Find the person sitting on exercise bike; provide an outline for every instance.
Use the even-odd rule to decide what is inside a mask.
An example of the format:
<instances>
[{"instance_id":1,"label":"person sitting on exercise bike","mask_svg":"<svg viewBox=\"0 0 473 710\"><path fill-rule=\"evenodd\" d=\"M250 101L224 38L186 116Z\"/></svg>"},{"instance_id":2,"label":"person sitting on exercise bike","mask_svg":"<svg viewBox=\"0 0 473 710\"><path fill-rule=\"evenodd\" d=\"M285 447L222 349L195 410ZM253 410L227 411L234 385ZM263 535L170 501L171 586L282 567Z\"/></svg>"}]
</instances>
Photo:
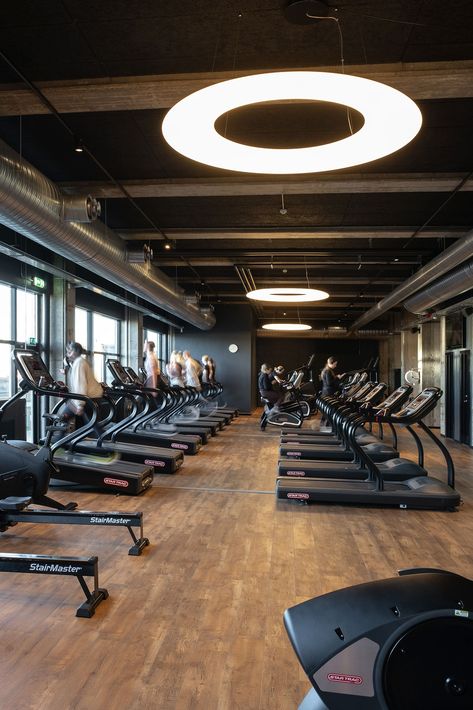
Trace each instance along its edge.
<instances>
[{"instance_id":1,"label":"person sitting on exercise bike","mask_svg":"<svg viewBox=\"0 0 473 710\"><path fill-rule=\"evenodd\" d=\"M273 383L276 379L273 375L273 367L263 362L258 379L258 385L261 397L267 401L270 408L277 407L284 397L284 393L276 391L273 387Z\"/></svg>"}]
</instances>

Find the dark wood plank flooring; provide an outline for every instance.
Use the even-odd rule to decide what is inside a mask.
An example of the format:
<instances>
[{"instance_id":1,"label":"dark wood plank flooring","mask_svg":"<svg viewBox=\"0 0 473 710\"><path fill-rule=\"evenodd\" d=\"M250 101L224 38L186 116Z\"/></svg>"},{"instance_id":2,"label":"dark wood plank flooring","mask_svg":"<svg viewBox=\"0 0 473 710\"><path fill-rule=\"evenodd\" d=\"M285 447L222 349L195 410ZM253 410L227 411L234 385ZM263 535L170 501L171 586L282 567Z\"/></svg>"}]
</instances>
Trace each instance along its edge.
<instances>
[{"instance_id":1,"label":"dark wood plank flooring","mask_svg":"<svg viewBox=\"0 0 473 710\"><path fill-rule=\"evenodd\" d=\"M108 588L111 598L100 606L93 620L74 617L82 593L75 579L0 574L2 653L0 667L0 706L10 710L108 710L122 707L131 710L294 710L309 687L287 639L281 619L285 607L337 588L396 574L397 569L410 566L442 567L473 577L473 449L449 442L457 468L457 485L465 501L458 514L330 506L305 506L275 501L274 486L279 430L259 431L257 414L239 418L196 456L187 458L183 469L175 476L157 476L152 490L139 499L88 493L55 493L60 500L77 499L83 509L145 511L145 532L152 544L140 558L128 557L128 537L124 530L18 524L0 537L2 551L100 556L100 584ZM428 469L443 476L442 463L430 443L426 443ZM414 450L404 435L400 436L405 452Z\"/></svg>"}]
</instances>

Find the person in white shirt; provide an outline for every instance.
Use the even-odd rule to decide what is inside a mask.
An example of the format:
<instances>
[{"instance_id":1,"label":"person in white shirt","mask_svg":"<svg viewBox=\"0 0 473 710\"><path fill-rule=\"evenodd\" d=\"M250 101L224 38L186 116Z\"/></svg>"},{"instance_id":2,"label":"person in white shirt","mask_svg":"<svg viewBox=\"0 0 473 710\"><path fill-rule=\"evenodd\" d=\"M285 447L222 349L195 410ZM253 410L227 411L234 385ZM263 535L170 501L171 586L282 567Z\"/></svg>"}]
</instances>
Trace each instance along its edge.
<instances>
[{"instance_id":1,"label":"person in white shirt","mask_svg":"<svg viewBox=\"0 0 473 710\"><path fill-rule=\"evenodd\" d=\"M144 347L145 353L145 362L144 364L147 377L144 384L148 388L158 389L160 377L160 369L157 357L155 351L155 343L152 341L145 341Z\"/></svg>"},{"instance_id":2,"label":"person in white shirt","mask_svg":"<svg viewBox=\"0 0 473 710\"><path fill-rule=\"evenodd\" d=\"M101 398L103 395L103 389L101 384L96 380L91 366L83 356L84 351L80 343L76 342L69 342L66 348L66 355L70 368L67 374L67 384L70 392L84 395L91 398ZM88 421L88 414L84 412L85 404L84 400L68 400L61 414L62 418L66 420L75 416L83 418ZM99 436L101 431L97 425L94 429Z\"/></svg>"},{"instance_id":3,"label":"person in white shirt","mask_svg":"<svg viewBox=\"0 0 473 710\"><path fill-rule=\"evenodd\" d=\"M185 361L185 377L186 385L200 390L201 388L200 376L202 372L202 368L198 361L196 361L187 350L183 352L183 357Z\"/></svg>"}]
</instances>

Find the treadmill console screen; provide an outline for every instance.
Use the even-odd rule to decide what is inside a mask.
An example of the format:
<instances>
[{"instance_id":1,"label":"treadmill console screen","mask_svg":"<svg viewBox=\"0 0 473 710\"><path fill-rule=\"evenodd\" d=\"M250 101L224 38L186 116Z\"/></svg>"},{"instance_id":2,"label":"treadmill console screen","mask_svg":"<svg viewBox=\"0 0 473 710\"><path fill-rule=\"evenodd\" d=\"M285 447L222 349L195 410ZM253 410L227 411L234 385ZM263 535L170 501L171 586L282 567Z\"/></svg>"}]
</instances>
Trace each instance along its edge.
<instances>
[{"instance_id":1,"label":"treadmill console screen","mask_svg":"<svg viewBox=\"0 0 473 710\"><path fill-rule=\"evenodd\" d=\"M108 360L107 363L112 371L113 375L116 376L121 383L127 385L134 384L133 380L127 373L124 368L118 360Z\"/></svg>"},{"instance_id":2,"label":"treadmill console screen","mask_svg":"<svg viewBox=\"0 0 473 710\"><path fill-rule=\"evenodd\" d=\"M39 354L33 351L24 351L22 352L15 352L15 358L19 366L19 369L22 375L31 383L38 387L45 388L56 384Z\"/></svg>"},{"instance_id":3,"label":"treadmill console screen","mask_svg":"<svg viewBox=\"0 0 473 710\"><path fill-rule=\"evenodd\" d=\"M389 407L393 404L397 402L397 401L400 397L404 396L405 390L408 389L404 386L401 386L392 393L383 403L383 407Z\"/></svg>"},{"instance_id":4,"label":"treadmill console screen","mask_svg":"<svg viewBox=\"0 0 473 710\"><path fill-rule=\"evenodd\" d=\"M127 367L123 369L125 369L126 373L133 383L136 384L142 385L142 383L139 378L135 371L131 367Z\"/></svg>"},{"instance_id":5,"label":"treadmill console screen","mask_svg":"<svg viewBox=\"0 0 473 710\"><path fill-rule=\"evenodd\" d=\"M432 392L426 393L421 393L404 408L394 415L394 417L404 417L416 412L424 407L425 404L432 399Z\"/></svg>"}]
</instances>

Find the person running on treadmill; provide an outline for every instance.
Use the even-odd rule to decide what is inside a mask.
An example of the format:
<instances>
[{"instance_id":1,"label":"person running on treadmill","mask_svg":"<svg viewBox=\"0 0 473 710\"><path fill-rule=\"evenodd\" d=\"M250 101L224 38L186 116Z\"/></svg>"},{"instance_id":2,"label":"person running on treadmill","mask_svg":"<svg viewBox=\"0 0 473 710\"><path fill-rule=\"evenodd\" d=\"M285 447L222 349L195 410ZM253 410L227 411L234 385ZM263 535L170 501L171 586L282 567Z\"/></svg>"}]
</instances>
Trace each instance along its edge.
<instances>
[{"instance_id":1,"label":"person running on treadmill","mask_svg":"<svg viewBox=\"0 0 473 710\"><path fill-rule=\"evenodd\" d=\"M201 361L202 363L202 373L201 377L202 381L202 384L209 384L211 380L210 379L210 373L209 356L207 355L202 355Z\"/></svg>"},{"instance_id":2,"label":"person running on treadmill","mask_svg":"<svg viewBox=\"0 0 473 710\"><path fill-rule=\"evenodd\" d=\"M175 350L171 352L169 363L166 366L166 372L170 380L170 385L174 387L184 387L183 370L181 363L178 360L178 351Z\"/></svg>"},{"instance_id":3,"label":"person running on treadmill","mask_svg":"<svg viewBox=\"0 0 473 710\"><path fill-rule=\"evenodd\" d=\"M145 361L144 365L146 374L146 379L144 385L145 387L150 388L157 389L160 381L160 369L157 357L155 351L155 343L152 341L145 341L144 347L145 353Z\"/></svg>"},{"instance_id":4,"label":"person running on treadmill","mask_svg":"<svg viewBox=\"0 0 473 710\"><path fill-rule=\"evenodd\" d=\"M345 374L336 374L335 371L338 363L336 357L330 356L327 360L326 364L321 373L322 389L321 394L323 395L332 396L338 392L340 385L339 381ZM326 422L325 417L323 415L319 425L323 426Z\"/></svg>"},{"instance_id":5,"label":"person running on treadmill","mask_svg":"<svg viewBox=\"0 0 473 710\"><path fill-rule=\"evenodd\" d=\"M185 375L186 385L200 390L201 388L200 376L202 372L202 368L198 362L191 356L190 352L186 350L187 351L183 351L183 357L185 361Z\"/></svg>"},{"instance_id":6,"label":"person running on treadmill","mask_svg":"<svg viewBox=\"0 0 473 710\"><path fill-rule=\"evenodd\" d=\"M103 389L101 384L96 380L91 366L87 360L82 356L85 352L81 344L77 342L73 341L68 343L66 350L66 357L70 367L67 373L67 383L69 391L92 398L101 398L103 395ZM61 413L62 419L67 420L76 417L82 418L85 422L89 421L89 415L84 410L85 403L81 400L68 400L66 405ZM95 432L99 437L102 432L97 423L94 428Z\"/></svg>"}]
</instances>

